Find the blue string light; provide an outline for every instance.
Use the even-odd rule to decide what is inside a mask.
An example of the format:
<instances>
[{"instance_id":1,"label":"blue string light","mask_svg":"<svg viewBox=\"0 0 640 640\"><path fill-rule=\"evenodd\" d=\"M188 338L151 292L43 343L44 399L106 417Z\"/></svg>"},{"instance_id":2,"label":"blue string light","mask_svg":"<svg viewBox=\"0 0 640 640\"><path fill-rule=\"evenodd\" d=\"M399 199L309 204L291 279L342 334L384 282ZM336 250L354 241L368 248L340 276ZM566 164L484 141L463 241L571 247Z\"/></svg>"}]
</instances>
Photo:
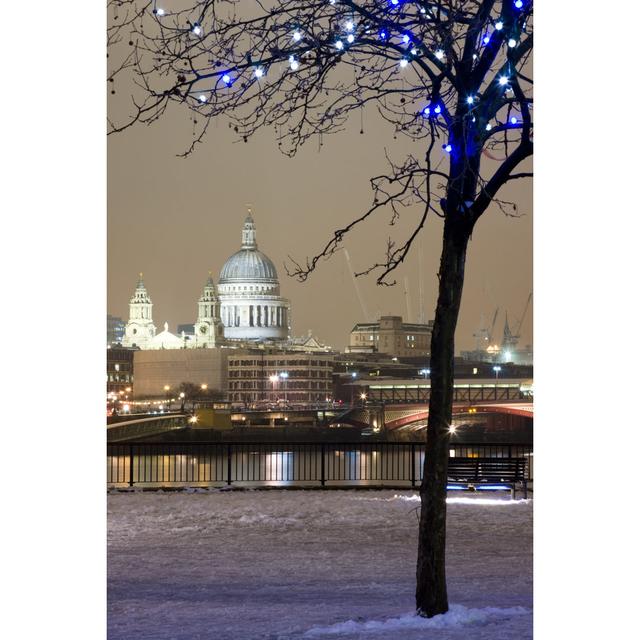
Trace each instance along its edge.
<instances>
[{"instance_id":1,"label":"blue string light","mask_svg":"<svg viewBox=\"0 0 640 640\"><path fill-rule=\"evenodd\" d=\"M522 8L524 3L523 2L522 0L515 0L514 5L517 9L521 9Z\"/></svg>"},{"instance_id":2,"label":"blue string light","mask_svg":"<svg viewBox=\"0 0 640 640\"><path fill-rule=\"evenodd\" d=\"M343 49L343 43L341 40L337 40L335 44L336 49L341 50Z\"/></svg>"},{"instance_id":3,"label":"blue string light","mask_svg":"<svg viewBox=\"0 0 640 640\"><path fill-rule=\"evenodd\" d=\"M299 31L295 31L292 36L293 40L297 42L301 40L302 36L300 32Z\"/></svg>"},{"instance_id":4,"label":"blue string light","mask_svg":"<svg viewBox=\"0 0 640 640\"><path fill-rule=\"evenodd\" d=\"M441 113L442 109L441 105L436 105L436 107L434 109L434 113L439 114Z\"/></svg>"},{"instance_id":5,"label":"blue string light","mask_svg":"<svg viewBox=\"0 0 640 640\"><path fill-rule=\"evenodd\" d=\"M402 39L402 40L404 44L408 44L410 41L410 36L406 34L405 34Z\"/></svg>"},{"instance_id":6,"label":"blue string light","mask_svg":"<svg viewBox=\"0 0 640 640\"><path fill-rule=\"evenodd\" d=\"M388 38L386 31L385 32L384 30L379 32L379 38L382 40L384 40Z\"/></svg>"},{"instance_id":7,"label":"blue string light","mask_svg":"<svg viewBox=\"0 0 640 640\"><path fill-rule=\"evenodd\" d=\"M511 124L516 125L518 123L518 119L517 118L513 116L510 120Z\"/></svg>"},{"instance_id":8,"label":"blue string light","mask_svg":"<svg viewBox=\"0 0 640 640\"><path fill-rule=\"evenodd\" d=\"M430 116L430 112L431 110L429 106L428 106L424 108L422 112L425 117L429 117Z\"/></svg>"},{"instance_id":9,"label":"blue string light","mask_svg":"<svg viewBox=\"0 0 640 640\"><path fill-rule=\"evenodd\" d=\"M447 145L443 145L443 148L446 153L451 153L452 149L452 145L450 144L445 144Z\"/></svg>"},{"instance_id":10,"label":"blue string light","mask_svg":"<svg viewBox=\"0 0 640 640\"><path fill-rule=\"evenodd\" d=\"M408 60L404 58L402 58L399 62L400 67L404 68L405 67L408 65Z\"/></svg>"},{"instance_id":11,"label":"blue string light","mask_svg":"<svg viewBox=\"0 0 640 640\"><path fill-rule=\"evenodd\" d=\"M349 34L347 37L347 42L349 43L353 43L355 39L355 36L353 34Z\"/></svg>"},{"instance_id":12,"label":"blue string light","mask_svg":"<svg viewBox=\"0 0 640 640\"><path fill-rule=\"evenodd\" d=\"M222 76L222 81L228 86L230 86L232 82L232 81L231 77L227 74L226 74Z\"/></svg>"}]
</instances>

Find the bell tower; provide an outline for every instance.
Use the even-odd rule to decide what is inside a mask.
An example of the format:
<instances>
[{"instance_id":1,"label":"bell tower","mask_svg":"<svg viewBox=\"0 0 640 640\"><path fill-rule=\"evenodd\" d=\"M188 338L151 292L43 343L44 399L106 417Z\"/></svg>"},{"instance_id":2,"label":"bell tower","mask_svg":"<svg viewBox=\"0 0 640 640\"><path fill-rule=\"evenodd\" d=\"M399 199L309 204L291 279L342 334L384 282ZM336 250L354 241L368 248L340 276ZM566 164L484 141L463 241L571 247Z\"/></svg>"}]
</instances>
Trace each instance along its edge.
<instances>
[{"instance_id":1,"label":"bell tower","mask_svg":"<svg viewBox=\"0 0 640 640\"><path fill-rule=\"evenodd\" d=\"M198 317L194 327L195 331L195 342L194 346L202 348L211 348L216 346L223 337L223 326L220 319L220 303L212 277L211 271L204 288L203 293L198 302Z\"/></svg>"},{"instance_id":2,"label":"bell tower","mask_svg":"<svg viewBox=\"0 0 640 640\"><path fill-rule=\"evenodd\" d=\"M152 315L152 310L153 304L146 289L143 279L143 274L140 272L138 282L129 304L129 320L126 325L123 346L130 347L136 346L142 349L146 349L147 343L156 335L156 329L153 324Z\"/></svg>"}]
</instances>

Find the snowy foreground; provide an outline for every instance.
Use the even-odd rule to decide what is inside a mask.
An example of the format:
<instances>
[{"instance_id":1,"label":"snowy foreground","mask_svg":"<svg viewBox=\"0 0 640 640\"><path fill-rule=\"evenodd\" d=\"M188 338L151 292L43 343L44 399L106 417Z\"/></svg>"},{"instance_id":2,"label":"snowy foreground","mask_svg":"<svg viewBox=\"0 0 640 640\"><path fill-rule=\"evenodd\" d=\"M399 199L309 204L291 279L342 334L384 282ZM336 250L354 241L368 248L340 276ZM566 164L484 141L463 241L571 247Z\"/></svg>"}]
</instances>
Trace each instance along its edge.
<instances>
[{"instance_id":1,"label":"snowy foreground","mask_svg":"<svg viewBox=\"0 0 640 640\"><path fill-rule=\"evenodd\" d=\"M427 620L413 615L418 497L411 491L254 491L234 492L201 490L188 493L111 493L108 498L108 623L110 640L167 639L243 640L316 638L357 639L510 640L532 638L532 501L510 501L507 492L467 497L451 495L448 508L448 576L450 613Z\"/></svg>"}]
</instances>

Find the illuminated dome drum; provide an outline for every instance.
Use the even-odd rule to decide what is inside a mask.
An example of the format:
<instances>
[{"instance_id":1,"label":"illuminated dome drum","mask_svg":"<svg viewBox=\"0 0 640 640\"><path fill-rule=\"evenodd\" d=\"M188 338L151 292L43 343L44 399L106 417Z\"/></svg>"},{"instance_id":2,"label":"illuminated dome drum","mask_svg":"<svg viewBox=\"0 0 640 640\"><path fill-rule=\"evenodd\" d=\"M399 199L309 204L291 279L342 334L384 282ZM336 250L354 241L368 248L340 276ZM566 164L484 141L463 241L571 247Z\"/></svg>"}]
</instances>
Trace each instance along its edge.
<instances>
[{"instance_id":1,"label":"illuminated dome drum","mask_svg":"<svg viewBox=\"0 0 640 640\"><path fill-rule=\"evenodd\" d=\"M255 223L250 213L244 221L241 249L230 257L222 268L218 285L221 318L224 328L224 337L230 339L263 341L268 340L285 340L289 338L290 328L290 304L287 299L280 297L280 288L276 269L272 261L257 248Z\"/></svg>"}]
</instances>

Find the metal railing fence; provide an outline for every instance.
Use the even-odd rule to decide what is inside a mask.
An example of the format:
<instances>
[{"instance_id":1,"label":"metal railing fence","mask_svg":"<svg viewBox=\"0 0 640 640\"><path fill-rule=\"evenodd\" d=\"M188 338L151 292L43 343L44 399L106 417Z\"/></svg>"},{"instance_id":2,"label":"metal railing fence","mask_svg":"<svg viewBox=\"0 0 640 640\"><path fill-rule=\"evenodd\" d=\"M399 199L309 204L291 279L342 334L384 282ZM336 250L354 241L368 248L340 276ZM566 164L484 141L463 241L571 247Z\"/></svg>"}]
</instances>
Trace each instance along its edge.
<instances>
[{"instance_id":1,"label":"metal railing fence","mask_svg":"<svg viewBox=\"0 0 640 640\"><path fill-rule=\"evenodd\" d=\"M107 444L107 483L109 487L139 486L158 487L246 485L251 486L364 486L415 487L421 482L425 450L424 443L391 442L385 443L275 443L256 442L252 443L115 443ZM450 457L489 458L526 458L526 478L533 480L533 450L531 446L518 444L450 444Z\"/></svg>"}]
</instances>

